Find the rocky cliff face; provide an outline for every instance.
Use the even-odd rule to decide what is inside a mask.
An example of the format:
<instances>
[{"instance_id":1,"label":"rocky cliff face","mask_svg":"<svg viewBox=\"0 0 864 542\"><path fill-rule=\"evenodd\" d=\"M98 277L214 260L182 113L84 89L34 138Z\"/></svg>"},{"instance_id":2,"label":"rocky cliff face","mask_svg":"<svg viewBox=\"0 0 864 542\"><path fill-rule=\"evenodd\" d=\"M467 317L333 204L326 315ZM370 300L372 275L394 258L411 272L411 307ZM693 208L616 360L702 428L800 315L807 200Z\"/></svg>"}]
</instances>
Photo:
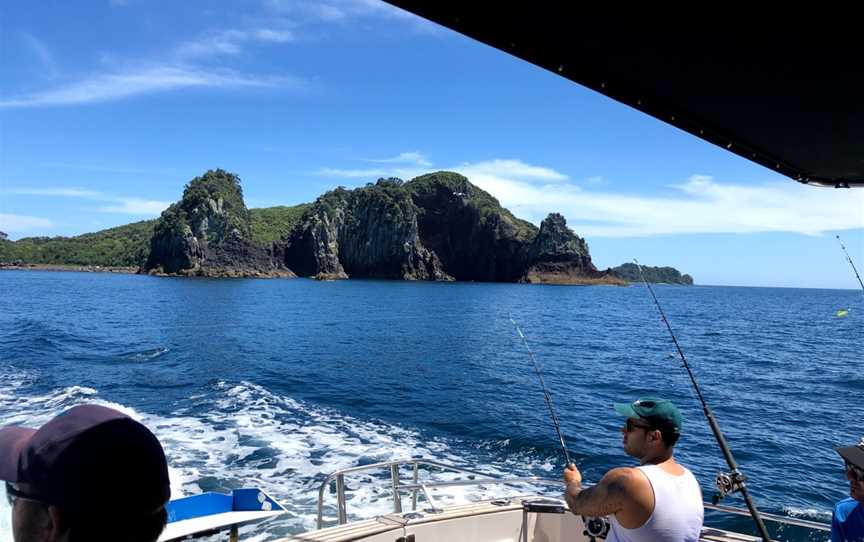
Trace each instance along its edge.
<instances>
[{"instance_id":1,"label":"rocky cliff face","mask_svg":"<svg viewBox=\"0 0 864 542\"><path fill-rule=\"evenodd\" d=\"M412 280L445 280L521 282L588 282L606 277L593 266L585 242L568 229L562 215L550 215L539 230L534 225L515 217L492 196L470 183L464 176L450 172L439 172L416 178L406 183L396 179L385 179L355 190L337 189L320 197L286 239L284 264L300 275L326 279L354 277L394 278Z\"/></svg>"},{"instance_id":2,"label":"rocky cliff face","mask_svg":"<svg viewBox=\"0 0 864 542\"><path fill-rule=\"evenodd\" d=\"M417 221L418 211L403 183L397 179L383 179L374 184L351 191L339 189L330 192L319 198L287 239L285 253L285 263L300 275L326 279L345 278L349 276L402 279L407 280L453 280L443 269L437 256L425 247L419 237Z\"/></svg>"},{"instance_id":3,"label":"rocky cliff face","mask_svg":"<svg viewBox=\"0 0 864 542\"><path fill-rule=\"evenodd\" d=\"M141 271L148 273L205 276L292 276L291 272L283 265L280 259L273 257L273 251L251 242L249 213L244 204L240 180L236 175L220 170L212 170L192 180L185 188L183 198L163 212L154 229L150 244L150 254Z\"/></svg>"},{"instance_id":4,"label":"rocky cliff face","mask_svg":"<svg viewBox=\"0 0 864 542\"><path fill-rule=\"evenodd\" d=\"M343 279L351 276L408 280L527 282L556 283L623 282L597 270L591 261L586 242L571 231L560 214L550 214L539 228L514 216L493 197L468 181L464 176L450 172L431 173L406 182L396 179L383 179L354 190L339 188L320 196L312 205L298 207L293 229L278 242L265 246L252 242L250 215L244 204L239 177L221 170L210 171L188 183L181 200L167 209L154 226L149 256L141 271L156 274L211 276L293 276L297 275L325 279Z\"/></svg>"},{"instance_id":5,"label":"rocky cliff face","mask_svg":"<svg viewBox=\"0 0 864 542\"><path fill-rule=\"evenodd\" d=\"M318 198L287 237L283 251L285 264L300 276L334 279L348 278L339 259L339 245L338 241L340 225L344 222L345 210L348 204L349 191L339 188Z\"/></svg>"},{"instance_id":6,"label":"rocky cliff face","mask_svg":"<svg viewBox=\"0 0 864 542\"><path fill-rule=\"evenodd\" d=\"M557 213L551 213L542 223L538 234L527 248L527 269L519 281L531 283L573 283L601 281L612 283L621 283L607 271L599 272L592 262L586 242L567 227L565 218Z\"/></svg>"},{"instance_id":7,"label":"rocky cliff face","mask_svg":"<svg viewBox=\"0 0 864 542\"><path fill-rule=\"evenodd\" d=\"M518 219L500 205L494 197L470 183L464 176L450 172L439 172L415 178L405 185L419 211L419 224L420 236L425 246L438 255L445 271L457 280L514 282L524 273L525 259L524 246L536 236L537 228L529 222Z\"/></svg>"}]
</instances>

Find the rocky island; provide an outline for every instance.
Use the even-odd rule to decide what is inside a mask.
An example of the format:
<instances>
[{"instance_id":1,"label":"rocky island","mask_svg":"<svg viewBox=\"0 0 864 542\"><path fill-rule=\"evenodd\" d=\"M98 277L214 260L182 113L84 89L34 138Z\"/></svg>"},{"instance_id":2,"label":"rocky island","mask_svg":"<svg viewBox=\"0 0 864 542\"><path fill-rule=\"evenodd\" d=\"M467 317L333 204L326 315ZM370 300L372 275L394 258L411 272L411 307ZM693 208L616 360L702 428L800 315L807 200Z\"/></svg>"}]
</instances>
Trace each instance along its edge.
<instances>
[{"instance_id":1,"label":"rocky island","mask_svg":"<svg viewBox=\"0 0 864 542\"><path fill-rule=\"evenodd\" d=\"M142 272L153 274L223 277L291 277L295 276L274 253L271 247L264 247L252 241L250 214L244 203L240 180L236 175L217 168L195 178L186 185L182 199L165 210L154 226L148 257L142 267Z\"/></svg>"},{"instance_id":2,"label":"rocky island","mask_svg":"<svg viewBox=\"0 0 864 542\"><path fill-rule=\"evenodd\" d=\"M569 283L600 283L623 284L622 280L608 272L600 272L593 266L586 243L569 229L561 215L551 214L539 229L529 222L516 218L493 197L456 173L443 171L421 176L406 182L399 179L382 179L355 190L335 189L317 199L285 239L285 265L301 276L325 279L358 277L412 280Z\"/></svg>"},{"instance_id":3,"label":"rocky island","mask_svg":"<svg viewBox=\"0 0 864 542\"><path fill-rule=\"evenodd\" d=\"M686 285L693 285L693 278L687 274L682 274L676 269L672 267L654 267L641 265L643 272L647 281L653 283L660 283ZM639 273L639 269L635 263L626 263L611 269L614 273L623 279L629 282L642 282L642 278Z\"/></svg>"},{"instance_id":4,"label":"rocky island","mask_svg":"<svg viewBox=\"0 0 864 542\"><path fill-rule=\"evenodd\" d=\"M317 199L285 239L285 265L299 275L325 279L356 277L414 280L571 283L624 283L610 272L599 272L592 263L584 241L567 228L563 216L551 214L539 229L529 222L516 218L493 197L469 182L464 176L450 172L438 172L421 176L406 182L399 179L383 179L354 190L336 189Z\"/></svg>"},{"instance_id":5,"label":"rocky island","mask_svg":"<svg viewBox=\"0 0 864 542\"><path fill-rule=\"evenodd\" d=\"M625 284L639 279L633 263L601 271L592 262L587 243L569 228L562 214L552 213L538 227L515 216L492 196L458 173L443 171L423 175L407 181L385 178L355 189L337 188L306 204L247 210L239 176L217 168L189 181L180 200L168 207L159 218L74 237L28 238L12 241L0 235L0 268L43 268L60 265L91 270L130 269L153 275L224 277L309 277L318 279L375 278L403 280L513 282L551 284ZM684 283L693 279L670 268L644 268L652 281Z\"/></svg>"}]
</instances>

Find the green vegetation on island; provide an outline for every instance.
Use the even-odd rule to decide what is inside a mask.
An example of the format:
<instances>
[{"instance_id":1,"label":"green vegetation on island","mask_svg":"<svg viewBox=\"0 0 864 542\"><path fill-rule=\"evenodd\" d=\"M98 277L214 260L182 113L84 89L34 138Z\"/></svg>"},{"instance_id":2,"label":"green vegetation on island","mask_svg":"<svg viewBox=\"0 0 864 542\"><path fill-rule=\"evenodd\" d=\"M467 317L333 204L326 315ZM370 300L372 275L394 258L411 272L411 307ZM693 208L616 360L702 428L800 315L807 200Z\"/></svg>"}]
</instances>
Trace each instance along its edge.
<instances>
[{"instance_id":1,"label":"green vegetation on island","mask_svg":"<svg viewBox=\"0 0 864 542\"><path fill-rule=\"evenodd\" d=\"M647 281L653 283L661 283L687 285L693 285L693 278L687 274L682 274L676 269L672 267L652 267L643 265L642 268ZM623 279L629 282L643 282L636 263L626 263L611 269L614 273Z\"/></svg>"},{"instance_id":2,"label":"green vegetation on island","mask_svg":"<svg viewBox=\"0 0 864 542\"><path fill-rule=\"evenodd\" d=\"M563 216L552 213L539 229L529 222L517 218L493 197L458 173L439 171L405 181L395 178L383 179L352 190L340 187L324 194L314 202L285 241L285 265L299 275L331 280L352 277L367 277L409 280L521 282L569 284L625 284L622 280L596 269L591 261L586 243L567 227Z\"/></svg>"},{"instance_id":3,"label":"green vegetation on island","mask_svg":"<svg viewBox=\"0 0 864 542\"><path fill-rule=\"evenodd\" d=\"M457 173L443 171L420 176L413 179L406 184L415 200L421 201L430 199L443 188L455 197L462 198L479 212L479 225L484 226L499 216L506 222L512 226L514 237L523 242L530 242L537 234L539 230L535 225L528 221L515 217L508 209L504 208L496 198L472 184L463 176Z\"/></svg>"},{"instance_id":4,"label":"green vegetation on island","mask_svg":"<svg viewBox=\"0 0 864 542\"><path fill-rule=\"evenodd\" d=\"M219 240L233 230L242 237L251 237L249 212L245 205L239 177L220 169L206 171L204 175L192 179L185 187L181 200L173 204L163 211L154 229L154 236L159 237L170 235L185 235L190 231L200 230L206 232L208 241Z\"/></svg>"},{"instance_id":5,"label":"green vegetation on island","mask_svg":"<svg viewBox=\"0 0 864 542\"><path fill-rule=\"evenodd\" d=\"M9 263L75 265L89 265L107 267L140 267L148 256L150 240L156 220L148 220L72 237L28 237L14 241L0 239L0 262Z\"/></svg>"},{"instance_id":6,"label":"green vegetation on island","mask_svg":"<svg viewBox=\"0 0 864 542\"><path fill-rule=\"evenodd\" d=\"M234 277L289 277L298 275L325 279L367 277L412 280L521 282L555 284L626 284L640 279L634 263L600 272L592 263L587 243L567 226L563 216L552 212L539 227L510 213L498 200L459 174L442 170L405 181L393 177L353 189L340 187L323 194L312 203L247 210L239 176L221 169L210 170L186 183L181 199L169 206L158 218L73 237L33 237L12 241L0 231L0 266L72 266L134 269L153 274ZM692 285L692 278L669 267L645 267L649 281Z\"/></svg>"},{"instance_id":7,"label":"green vegetation on island","mask_svg":"<svg viewBox=\"0 0 864 542\"><path fill-rule=\"evenodd\" d=\"M13 241L0 234L0 263L8 263L94 266L109 267L140 267L146 261L150 251L150 242L157 219L151 219L72 237L59 236L51 237L28 237ZM310 204L302 204L294 206L279 206L268 208L250 209L252 239L259 244L266 245L279 240L289 233Z\"/></svg>"},{"instance_id":8,"label":"green vegetation on island","mask_svg":"<svg viewBox=\"0 0 864 542\"><path fill-rule=\"evenodd\" d=\"M278 241L287 235L300 220L303 215L312 204L304 203L293 206L277 206L266 208L254 208L249 210L251 224L252 240L258 244L265 245Z\"/></svg>"},{"instance_id":9,"label":"green vegetation on island","mask_svg":"<svg viewBox=\"0 0 864 542\"><path fill-rule=\"evenodd\" d=\"M141 271L151 274L163 274L189 276L233 277L294 277L294 273L284 266L282 250L274 245L265 246L253 240L251 215L245 204L239 175L220 169L206 171L202 176L192 179L185 187L181 200L166 209L156 223L150 242L150 251Z\"/></svg>"}]
</instances>

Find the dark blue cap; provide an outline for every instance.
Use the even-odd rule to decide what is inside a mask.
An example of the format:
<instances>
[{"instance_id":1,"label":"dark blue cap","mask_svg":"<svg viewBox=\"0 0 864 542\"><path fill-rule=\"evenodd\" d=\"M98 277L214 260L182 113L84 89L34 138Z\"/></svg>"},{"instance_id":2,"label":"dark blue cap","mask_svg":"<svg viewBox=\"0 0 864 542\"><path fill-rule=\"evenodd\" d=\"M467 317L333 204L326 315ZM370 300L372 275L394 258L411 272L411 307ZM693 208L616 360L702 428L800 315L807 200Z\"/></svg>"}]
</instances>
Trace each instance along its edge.
<instances>
[{"instance_id":1,"label":"dark blue cap","mask_svg":"<svg viewBox=\"0 0 864 542\"><path fill-rule=\"evenodd\" d=\"M121 412L100 405L80 405L63 412L37 430L14 426L0 429L0 481L28 484L36 499L72 510L95 508L130 515L158 512L170 497L167 463L161 444L145 426Z\"/></svg>"}]
</instances>

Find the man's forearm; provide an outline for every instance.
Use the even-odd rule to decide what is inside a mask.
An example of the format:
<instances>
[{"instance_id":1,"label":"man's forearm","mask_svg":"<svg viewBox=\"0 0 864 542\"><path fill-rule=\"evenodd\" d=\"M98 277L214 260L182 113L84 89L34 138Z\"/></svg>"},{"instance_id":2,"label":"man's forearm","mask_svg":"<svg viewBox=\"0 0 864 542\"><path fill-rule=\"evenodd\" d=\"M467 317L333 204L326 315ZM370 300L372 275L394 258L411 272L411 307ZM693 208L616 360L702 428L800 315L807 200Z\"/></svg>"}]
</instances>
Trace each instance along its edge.
<instances>
[{"instance_id":1,"label":"man's forearm","mask_svg":"<svg viewBox=\"0 0 864 542\"><path fill-rule=\"evenodd\" d=\"M614 493L610 493L607 487L599 484L585 489L583 489L580 483L570 483L566 485L565 494L565 499L569 508L574 514L595 517L611 515L619 511L622 507L620 498Z\"/></svg>"}]
</instances>

